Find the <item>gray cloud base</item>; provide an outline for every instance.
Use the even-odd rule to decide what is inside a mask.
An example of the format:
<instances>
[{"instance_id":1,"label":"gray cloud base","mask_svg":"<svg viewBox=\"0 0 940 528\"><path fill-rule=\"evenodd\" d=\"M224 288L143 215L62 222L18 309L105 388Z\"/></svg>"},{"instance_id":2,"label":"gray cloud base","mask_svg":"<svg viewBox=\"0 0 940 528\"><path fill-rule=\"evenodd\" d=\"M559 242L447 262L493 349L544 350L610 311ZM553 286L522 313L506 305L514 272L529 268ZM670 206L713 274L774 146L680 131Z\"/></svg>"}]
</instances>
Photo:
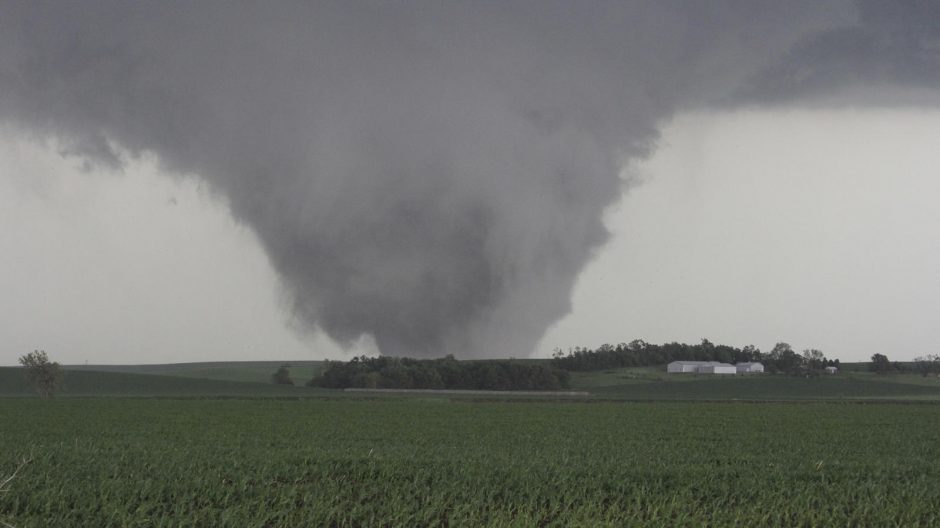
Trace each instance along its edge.
<instances>
[{"instance_id":1,"label":"gray cloud base","mask_svg":"<svg viewBox=\"0 0 940 528\"><path fill-rule=\"evenodd\" d=\"M55 137L69 153L103 165L120 168L122 153L153 152L167 171L204 179L238 218L255 232L288 293L295 318L308 329L320 329L342 344L370 334L383 354L412 355L506 356L527 354L549 326L569 311L571 289L580 271L607 238L601 214L622 195L621 168L654 147L658 125L678 111L727 103L730 93L743 101L776 100L841 89L859 79L833 73L836 64L863 71L862 81L934 87L937 30L916 14L936 8L923 2L852 5L815 2L687 2L578 3L542 2L245 4L225 3L7 3L0 24L0 118L39 138ZM888 38L913 29L922 37L898 43ZM795 83L793 70L811 72Z\"/></svg>"}]
</instances>

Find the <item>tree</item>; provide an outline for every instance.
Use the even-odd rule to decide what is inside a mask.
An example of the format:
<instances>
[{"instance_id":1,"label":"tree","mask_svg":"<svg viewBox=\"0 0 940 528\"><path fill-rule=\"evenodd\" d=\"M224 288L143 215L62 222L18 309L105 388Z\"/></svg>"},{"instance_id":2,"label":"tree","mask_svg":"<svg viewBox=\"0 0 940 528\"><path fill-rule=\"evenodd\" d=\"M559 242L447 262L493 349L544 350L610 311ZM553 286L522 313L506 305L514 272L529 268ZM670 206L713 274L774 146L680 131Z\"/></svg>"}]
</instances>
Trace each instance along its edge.
<instances>
[{"instance_id":1,"label":"tree","mask_svg":"<svg viewBox=\"0 0 940 528\"><path fill-rule=\"evenodd\" d=\"M289 369L289 365L282 365L272 376L272 383L282 385L294 385L294 383L290 376Z\"/></svg>"},{"instance_id":2,"label":"tree","mask_svg":"<svg viewBox=\"0 0 940 528\"><path fill-rule=\"evenodd\" d=\"M761 352L758 348L753 345L746 345L741 351L741 360L744 362L753 362L760 361L761 357Z\"/></svg>"},{"instance_id":3,"label":"tree","mask_svg":"<svg viewBox=\"0 0 940 528\"><path fill-rule=\"evenodd\" d=\"M914 359L915 369L924 376L928 376L932 374L940 374L940 355L926 355L928 356L918 357Z\"/></svg>"},{"instance_id":4,"label":"tree","mask_svg":"<svg viewBox=\"0 0 940 528\"><path fill-rule=\"evenodd\" d=\"M803 349L803 358L805 363L810 370L822 370L826 365L826 359L823 353L817 349Z\"/></svg>"},{"instance_id":5,"label":"tree","mask_svg":"<svg viewBox=\"0 0 940 528\"><path fill-rule=\"evenodd\" d=\"M879 353L875 353L871 358L871 362L869 369L873 372L884 374L891 370L892 366L890 360L884 355Z\"/></svg>"},{"instance_id":6,"label":"tree","mask_svg":"<svg viewBox=\"0 0 940 528\"><path fill-rule=\"evenodd\" d=\"M788 343L782 342L778 342L763 360L768 363L768 367L773 371L777 371L792 374L801 374L803 369L804 358L796 353Z\"/></svg>"},{"instance_id":7,"label":"tree","mask_svg":"<svg viewBox=\"0 0 940 528\"><path fill-rule=\"evenodd\" d=\"M39 395L43 398L51 397L60 384L61 380L61 374L60 365L56 362L50 362L45 351L35 350L19 358L19 362L26 370L26 377L28 382L33 385Z\"/></svg>"}]
</instances>

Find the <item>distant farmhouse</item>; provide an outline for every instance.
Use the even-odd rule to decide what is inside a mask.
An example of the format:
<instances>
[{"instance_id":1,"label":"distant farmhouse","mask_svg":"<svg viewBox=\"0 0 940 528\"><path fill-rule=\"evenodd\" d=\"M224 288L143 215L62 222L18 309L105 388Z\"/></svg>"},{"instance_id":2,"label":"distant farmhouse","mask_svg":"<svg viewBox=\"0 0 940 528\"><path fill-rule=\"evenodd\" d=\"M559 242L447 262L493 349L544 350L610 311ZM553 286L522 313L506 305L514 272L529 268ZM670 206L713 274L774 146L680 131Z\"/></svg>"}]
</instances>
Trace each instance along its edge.
<instances>
[{"instance_id":1,"label":"distant farmhouse","mask_svg":"<svg viewBox=\"0 0 940 528\"><path fill-rule=\"evenodd\" d=\"M838 373L838 368L834 366L829 366L825 367L825 372L828 374L833 375Z\"/></svg>"},{"instance_id":2,"label":"distant farmhouse","mask_svg":"<svg viewBox=\"0 0 940 528\"><path fill-rule=\"evenodd\" d=\"M764 368L762 364L756 362L732 364L712 361L675 361L667 364L667 373L690 373L713 374L764 373Z\"/></svg>"}]
</instances>

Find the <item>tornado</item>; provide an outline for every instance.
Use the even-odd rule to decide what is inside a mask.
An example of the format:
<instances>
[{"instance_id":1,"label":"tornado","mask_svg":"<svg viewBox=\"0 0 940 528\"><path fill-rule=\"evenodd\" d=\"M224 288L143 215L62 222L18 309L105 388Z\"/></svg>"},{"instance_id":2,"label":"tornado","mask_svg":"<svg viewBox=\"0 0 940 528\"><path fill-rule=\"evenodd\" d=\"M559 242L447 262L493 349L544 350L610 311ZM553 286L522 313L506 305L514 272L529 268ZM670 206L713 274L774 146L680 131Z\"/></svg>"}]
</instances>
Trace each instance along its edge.
<instances>
[{"instance_id":1,"label":"tornado","mask_svg":"<svg viewBox=\"0 0 940 528\"><path fill-rule=\"evenodd\" d=\"M755 105L935 103L940 79L940 10L934 2L708 1L559 2L542 0L453 2L4 2L0 19L0 122L38 140L54 139L66 155L118 171L129 159L152 154L169 177L200 179L257 238L279 278L293 320L344 345L371 335L382 354L428 357L450 354L464 358L526 356L550 326L571 311L571 292L579 274L609 238L602 216L631 187L630 165L655 150L658 128L679 112Z\"/></svg>"}]
</instances>

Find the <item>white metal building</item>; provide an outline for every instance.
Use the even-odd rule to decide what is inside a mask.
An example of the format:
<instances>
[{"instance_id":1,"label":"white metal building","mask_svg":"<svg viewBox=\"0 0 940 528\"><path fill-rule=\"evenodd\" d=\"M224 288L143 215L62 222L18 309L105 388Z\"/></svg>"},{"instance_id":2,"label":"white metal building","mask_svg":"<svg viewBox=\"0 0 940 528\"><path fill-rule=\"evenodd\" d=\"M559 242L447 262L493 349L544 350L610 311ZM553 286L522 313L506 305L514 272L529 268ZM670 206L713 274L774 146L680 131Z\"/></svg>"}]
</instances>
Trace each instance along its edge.
<instances>
[{"instance_id":1,"label":"white metal building","mask_svg":"<svg viewBox=\"0 0 940 528\"><path fill-rule=\"evenodd\" d=\"M699 361L675 361L667 364L667 372L672 373L695 373L718 374L735 374L737 370L735 366L727 363Z\"/></svg>"},{"instance_id":2,"label":"white metal building","mask_svg":"<svg viewBox=\"0 0 940 528\"><path fill-rule=\"evenodd\" d=\"M747 373L764 373L764 367L761 363L757 362L745 362L743 363L738 363L735 365L737 372L742 374Z\"/></svg>"},{"instance_id":3,"label":"white metal building","mask_svg":"<svg viewBox=\"0 0 940 528\"><path fill-rule=\"evenodd\" d=\"M736 374L737 370L735 366L727 363L713 362L709 362L709 363L700 367L699 368L698 373L713 374Z\"/></svg>"},{"instance_id":4,"label":"white metal building","mask_svg":"<svg viewBox=\"0 0 940 528\"><path fill-rule=\"evenodd\" d=\"M706 362L694 361L673 361L667 365L667 372L672 373L695 373L700 365L704 364Z\"/></svg>"}]
</instances>

